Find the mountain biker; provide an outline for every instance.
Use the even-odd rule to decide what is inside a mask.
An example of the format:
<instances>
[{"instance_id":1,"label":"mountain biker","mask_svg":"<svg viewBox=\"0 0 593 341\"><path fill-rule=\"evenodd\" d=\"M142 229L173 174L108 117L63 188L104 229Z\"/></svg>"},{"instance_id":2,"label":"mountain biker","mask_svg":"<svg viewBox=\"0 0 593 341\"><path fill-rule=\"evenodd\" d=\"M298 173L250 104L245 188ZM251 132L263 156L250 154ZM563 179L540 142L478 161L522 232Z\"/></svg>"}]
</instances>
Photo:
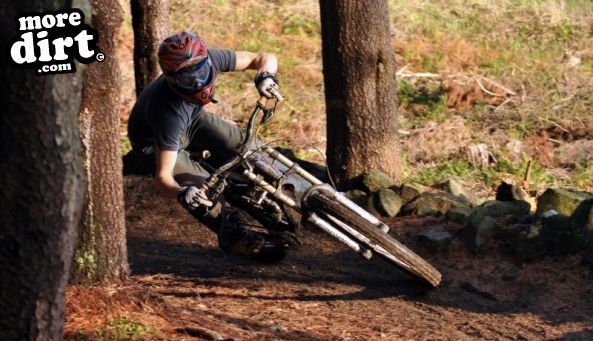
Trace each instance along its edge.
<instances>
[{"instance_id":1,"label":"mountain biker","mask_svg":"<svg viewBox=\"0 0 593 341\"><path fill-rule=\"evenodd\" d=\"M132 145L132 152L151 166L154 171L155 185L164 196L177 199L184 208L218 235L219 245L223 250L255 257L262 260L274 260L284 257L284 248L267 240L264 235L247 228L251 218L241 211L223 202L213 203L198 186L210 175L199 163L190 159L191 154L209 150L212 156L207 162L214 167L219 167L234 156L234 148L243 140L243 131L205 109L205 105L211 102L215 103L214 94L216 80L222 73L235 71L256 70L255 85L260 95L269 98L273 96L271 92L278 89L277 70L277 59L273 54L208 48L202 39L190 32L180 32L172 35L161 42L158 52L158 59L162 74L142 91L133 107L128 124L128 135Z\"/></svg>"}]
</instances>

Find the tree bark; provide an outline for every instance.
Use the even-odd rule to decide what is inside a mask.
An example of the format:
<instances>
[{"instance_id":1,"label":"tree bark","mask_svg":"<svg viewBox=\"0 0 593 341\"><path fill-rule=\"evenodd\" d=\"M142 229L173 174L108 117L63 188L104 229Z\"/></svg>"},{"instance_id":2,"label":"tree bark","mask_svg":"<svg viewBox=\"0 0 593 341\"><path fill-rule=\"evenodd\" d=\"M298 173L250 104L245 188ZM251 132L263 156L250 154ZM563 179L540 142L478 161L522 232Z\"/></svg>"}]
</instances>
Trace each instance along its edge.
<instances>
[{"instance_id":1,"label":"tree bark","mask_svg":"<svg viewBox=\"0 0 593 341\"><path fill-rule=\"evenodd\" d=\"M353 187L359 175L372 169L382 170L395 179L400 179L400 148L397 135L396 97L395 82L395 58L390 37L387 1L329 0L320 0L320 8L322 27L322 44L327 122L327 155L329 169L336 178L341 188Z\"/></svg>"},{"instance_id":2,"label":"tree bark","mask_svg":"<svg viewBox=\"0 0 593 341\"><path fill-rule=\"evenodd\" d=\"M132 21L134 33L134 62L135 74L136 96L140 94L146 85L159 76L161 72L158 62L158 57L157 53L160 42L168 36L169 26L168 22L169 4L169 0L130 0L131 5Z\"/></svg>"},{"instance_id":3,"label":"tree bark","mask_svg":"<svg viewBox=\"0 0 593 341\"><path fill-rule=\"evenodd\" d=\"M0 219L2 226L0 234L0 331L4 340L57 340L61 338L64 316L64 295L81 208L84 180L81 164L78 131L78 116L82 84L82 73L40 76L33 70L13 69L4 58L0 71L0 171ZM19 14L27 13L34 9L70 8L71 1L41 0L23 0L14 2L5 2L0 11L3 18L11 18L2 21L0 33L0 45L4 47L17 33L16 23L13 19Z\"/></svg>"},{"instance_id":4,"label":"tree bark","mask_svg":"<svg viewBox=\"0 0 593 341\"><path fill-rule=\"evenodd\" d=\"M92 25L100 34L99 46L106 57L103 62L90 64L85 73L83 96L80 114L80 132L87 182L85 206L81 223L79 242L75 252L71 276L71 283L117 282L127 277L129 273L127 258L121 153L119 143L119 110L121 82L121 76L117 60L117 34L122 21L122 11L118 0L91 0L93 11Z\"/></svg>"}]
</instances>

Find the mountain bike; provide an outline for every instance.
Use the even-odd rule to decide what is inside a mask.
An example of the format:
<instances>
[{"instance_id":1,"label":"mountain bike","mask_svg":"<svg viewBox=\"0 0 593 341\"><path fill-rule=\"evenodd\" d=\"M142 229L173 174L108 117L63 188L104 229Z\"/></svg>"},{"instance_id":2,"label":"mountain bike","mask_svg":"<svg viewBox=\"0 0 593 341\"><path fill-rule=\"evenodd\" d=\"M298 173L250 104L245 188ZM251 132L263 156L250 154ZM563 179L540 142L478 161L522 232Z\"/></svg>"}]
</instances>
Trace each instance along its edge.
<instances>
[{"instance_id":1,"label":"mountain bike","mask_svg":"<svg viewBox=\"0 0 593 341\"><path fill-rule=\"evenodd\" d=\"M215 201L222 196L233 205L238 206L262 223L268 233L277 236L283 236L283 240L298 241L294 233L299 221L294 212L300 213L301 221L312 225L324 231L366 259L370 259L373 255L377 255L436 288L441 281L441 274L433 266L392 237L389 233L389 227L377 218L328 184L323 182L295 162L267 144L259 143L255 136L258 115L263 114L259 123L260 128L270 121L278 104L284 99L279 92L274 90L275 99L267 100L262 97L257 102L248 122L243 141L236 149L236 156L220 167L214 170L200 187ZM205 151L198 159L205 160L209 154Z\"/></svg>"}]
</instances>

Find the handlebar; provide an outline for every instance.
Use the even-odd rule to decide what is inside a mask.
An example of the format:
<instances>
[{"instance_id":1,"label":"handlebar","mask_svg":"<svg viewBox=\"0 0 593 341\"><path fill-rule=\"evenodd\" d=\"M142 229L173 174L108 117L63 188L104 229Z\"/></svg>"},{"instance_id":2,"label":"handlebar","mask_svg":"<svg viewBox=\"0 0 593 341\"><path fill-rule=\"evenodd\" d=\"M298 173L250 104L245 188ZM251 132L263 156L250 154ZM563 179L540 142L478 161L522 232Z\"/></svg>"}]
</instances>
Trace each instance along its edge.
<instances>
[{"instance_id":1,"label":"handlebar","mask_svg":"<svg viewBox=\"0 0 593 341\"><path fill-rule=\"evenodd\" d=\"M280 93L275 89L270 88L270 92L274 95L275 99L268 99L262 96L256 103L254 110L251 115L248 122L247 127L243 141L236 147L236 151L237 155L227 163L221 166L213 173L210 176L201 186L201 189L207 192L212 188L218 187L217 184L225 179L228 171L240 164L246 157L254 135L256 118L261 110L264 114L260 124L266 124L272 117L278 103L284 99ZM273 106L267 106L266 101L274 101Z\"/></svg>"}]
</instances>

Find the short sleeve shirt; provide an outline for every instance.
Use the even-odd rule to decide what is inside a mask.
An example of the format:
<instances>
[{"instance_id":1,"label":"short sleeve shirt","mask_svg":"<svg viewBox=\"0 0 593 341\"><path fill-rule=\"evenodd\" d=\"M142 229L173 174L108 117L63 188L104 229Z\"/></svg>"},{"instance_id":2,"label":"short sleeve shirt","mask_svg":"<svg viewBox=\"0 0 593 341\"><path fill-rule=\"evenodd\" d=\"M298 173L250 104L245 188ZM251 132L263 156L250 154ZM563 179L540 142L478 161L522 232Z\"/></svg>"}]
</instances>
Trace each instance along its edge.
<instances>
[{"instance_id":1,"label":"short sleeve shirt","mask_svg":"<svg viewBox=\"0 0 593 341\"><path fill-rule=\"evenodd\" d=\"M180 142L181 137L187 130L203 109L202 105L193 104L183 100L170 87L162 74L147 86L139 96L131 112L128 123L128 136L133 147L141 149L145 147L153 146L160 150L178 151L181 147ZM236 56L233 51L218 49L208 49L208 54L212 61L213 71L217 73L233 71L236 65Z\"/></svg>"}]
</instances>

